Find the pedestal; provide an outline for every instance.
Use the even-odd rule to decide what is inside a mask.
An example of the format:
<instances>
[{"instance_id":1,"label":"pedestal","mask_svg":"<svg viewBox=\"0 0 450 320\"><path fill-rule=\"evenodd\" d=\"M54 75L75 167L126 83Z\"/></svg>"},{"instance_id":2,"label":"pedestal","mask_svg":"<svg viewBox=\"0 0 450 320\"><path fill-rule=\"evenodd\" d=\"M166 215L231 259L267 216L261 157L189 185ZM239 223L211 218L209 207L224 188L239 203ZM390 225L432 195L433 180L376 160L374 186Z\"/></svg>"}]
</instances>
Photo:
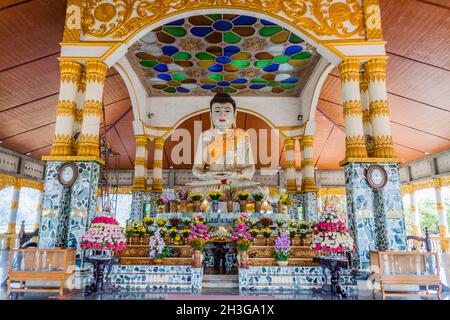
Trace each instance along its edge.
<instances>
[{"instance_id":1,"label":"pedestal","mask_svg":"<svg viewBox=\"0 0 450 320\"><path fill-rule=\"evenodd\" d=\"M352 265L362 270L368 270L370 267L370 259L369 254L370 250L406 250L406 242L405 227L402 206L401 187L399 175L399 167L398 163L363 163L349 162L344 164L345 170L345 177L346 187L349 230L356 243L356 252L352 256ZM381 165L387 171L388 181L385 187L380 190L373 189L369 186L365 176L365 171L369 166L375 164Z\"/></svg>"}]
</instances>

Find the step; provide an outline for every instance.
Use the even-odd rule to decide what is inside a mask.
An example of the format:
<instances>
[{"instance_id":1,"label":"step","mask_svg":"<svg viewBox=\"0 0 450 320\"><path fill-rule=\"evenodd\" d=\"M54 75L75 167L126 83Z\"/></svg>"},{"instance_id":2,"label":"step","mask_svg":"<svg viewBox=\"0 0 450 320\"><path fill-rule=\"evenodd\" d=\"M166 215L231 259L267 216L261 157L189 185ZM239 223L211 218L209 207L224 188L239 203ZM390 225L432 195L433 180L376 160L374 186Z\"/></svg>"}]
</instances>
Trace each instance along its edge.
<instances>
[{"instance_id":1,"label":"step","mask_svg":"<svg viewBox=\"0 0 450 320\"><path fill-rule=\"evenodd\" d=\"M237 282L219 282L221 283L213 282L203 282L202 284L202 288L239 288L239 283Z\"/></svg>"},{"instance_id":2,"label":"step","mask_svg":"<svg viewBox=\"0 0 450 320\"><path fill-rule=\"evenodd\" d=\"M238 275L236 274L204 274L203 277L203 281L212 281L216 280L221 281L227 281L234 280L238 281Z\"/></svg>"}]
</instances>

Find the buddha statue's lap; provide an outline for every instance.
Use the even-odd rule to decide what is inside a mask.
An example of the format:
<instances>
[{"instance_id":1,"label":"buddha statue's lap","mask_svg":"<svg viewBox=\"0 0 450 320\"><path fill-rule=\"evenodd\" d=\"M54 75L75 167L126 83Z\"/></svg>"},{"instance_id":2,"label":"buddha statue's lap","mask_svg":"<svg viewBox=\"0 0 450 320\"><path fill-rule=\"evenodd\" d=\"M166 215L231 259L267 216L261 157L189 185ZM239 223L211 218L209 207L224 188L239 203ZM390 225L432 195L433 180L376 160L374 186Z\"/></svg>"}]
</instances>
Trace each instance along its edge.
<instances>
[{"instance_id":1,"label":"buddha statue's lap","mask_svg":"<svg viewBox=\"0 0 450 320\"><path fill-rule=\"evenodd\" d=\"M245 187L249 187L259 185L251 181L255 171L255 166L252 153L249 134L244 130L235 128L236 114L236 105L233 99L227 94L216 94L210 103L212 129L207 130L202 133L198 142L193 169L193 175L200 180L189 184L194 187L209 186L220 184L226 179L228 183L238 186Z\"/></svg>"}]
</instances>

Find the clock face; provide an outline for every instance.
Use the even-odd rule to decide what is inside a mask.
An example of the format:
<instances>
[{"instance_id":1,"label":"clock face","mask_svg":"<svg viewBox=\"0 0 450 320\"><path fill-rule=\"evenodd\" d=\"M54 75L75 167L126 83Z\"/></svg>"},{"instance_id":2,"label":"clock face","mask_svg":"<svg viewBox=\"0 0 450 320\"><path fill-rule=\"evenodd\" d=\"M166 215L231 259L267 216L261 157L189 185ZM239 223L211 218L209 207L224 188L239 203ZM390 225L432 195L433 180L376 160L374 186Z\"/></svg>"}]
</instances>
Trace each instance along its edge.
<instances>
[{"instance_id":1,"label":"clock face","mask_svg":"<svg viewBox=\"0 0 450 320\"><path fill-rule=\"evenodd\" d=\"M61 177L63 181L68 182L72 179L74 175L74 171L72 167L68 166L62 170Z\"/></svg>"},{"instance_id":2,"label":"clock face","mask_svg":"<svg viewBox=\"0 0 450 320\"><path fill-rule=\"evenodd\" d=\"M366 176L369 185L373 188L378 190L383 188L386 185L387 181L387 174L383 167L379 165L372 165L367 169Z\"/></svg>"},{"instance_id":3,"label":"clock face","mask_svg":"<svg viewBox=\"0 0 450 320\"><path fill-rule=\"evenodd\" d=\"M67 162L63 164L62 164L58 171L57 177L59 182L63 185L63 186L68 187L72 186L74 184L78 177L78 168L76 164L72 162Z\"/></svg>"}]
</instances>

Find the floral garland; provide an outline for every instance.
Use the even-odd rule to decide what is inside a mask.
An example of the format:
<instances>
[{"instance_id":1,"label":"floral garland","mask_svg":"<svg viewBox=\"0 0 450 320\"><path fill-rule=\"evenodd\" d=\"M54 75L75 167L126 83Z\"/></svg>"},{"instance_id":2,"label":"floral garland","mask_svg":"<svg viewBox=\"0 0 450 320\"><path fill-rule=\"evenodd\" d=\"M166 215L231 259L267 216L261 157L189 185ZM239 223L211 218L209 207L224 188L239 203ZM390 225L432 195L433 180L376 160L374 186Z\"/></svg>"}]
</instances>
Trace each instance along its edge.
<instances>
[{"instance_id":1,"label":"floral garland","mask_svg":"<svg viewBox=\"0 0 450 320\"><path fill-rule=\"evenodd\" d=\"M338 217L338 211L333 205L327 205L321 215L319 221L314 226L312 234L312 248L319 251L328 252L332 254L342 254L355 249L354 241L350 235L349 231L343 222Z\"/></svg>"},{"instance_id":2,"label":"floral garland","mask_svg":"<svg viewBox=\"0 0 450 320\"><path fill-rule=\"evenodd\" d=\"M114 253L126 249L126 239L124 234L120 227L118 221L114 217L102 216L98 216L91 221L91 225L85 234L80 237L80 248L83 250L91 249L102 250L109 250Z\"/></svg>"}]
</instances>

